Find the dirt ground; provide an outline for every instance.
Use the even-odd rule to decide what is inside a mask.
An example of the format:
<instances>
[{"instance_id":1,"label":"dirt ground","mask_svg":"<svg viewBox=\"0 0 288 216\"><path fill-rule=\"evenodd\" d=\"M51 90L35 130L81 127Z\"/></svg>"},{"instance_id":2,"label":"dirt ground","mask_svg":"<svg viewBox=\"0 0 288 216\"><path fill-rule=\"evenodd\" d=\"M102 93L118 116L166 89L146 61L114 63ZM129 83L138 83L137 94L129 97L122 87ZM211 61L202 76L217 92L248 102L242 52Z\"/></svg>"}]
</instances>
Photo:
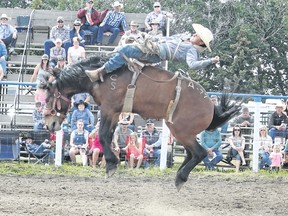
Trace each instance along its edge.
<instances>
[{"instance_id":1,"label":"dirt ground","mask_svg":"<svg viewBox=\"0 0 288 216\"><path fill-rule=\"evenodd\" d=\"M103 177L35 176L14 176L0 175L0 215L41 215L54 215L83 215L88 216L92 215L107 216L119 215L128 216L132 215L147 216L179 216L240 215L258 216L267 215L285 215L287 212L287 189L288 177L279 176L271 174L271 176L264 176L253 174L229 174L229 175L213 173L191 173L189 180L182 188L179 193L174 186L174 175L152 177L134 176L127 174L123 175L119 174L107 179Z\"/></svg>"}]
</instances>

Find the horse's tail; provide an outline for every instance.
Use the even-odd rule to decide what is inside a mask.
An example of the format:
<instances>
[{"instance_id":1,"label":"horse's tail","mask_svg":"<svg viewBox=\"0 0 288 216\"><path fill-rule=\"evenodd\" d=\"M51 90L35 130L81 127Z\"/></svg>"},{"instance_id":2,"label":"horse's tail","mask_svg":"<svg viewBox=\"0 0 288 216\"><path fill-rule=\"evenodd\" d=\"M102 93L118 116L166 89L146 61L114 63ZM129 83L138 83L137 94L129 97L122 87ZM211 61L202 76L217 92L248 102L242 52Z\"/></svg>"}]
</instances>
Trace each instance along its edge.
<instances>
[{"instance_id":1,"label":"horse's tail","mask_svg":"<svg viewBox=\"0 0 288 216\"><path fill-rule=\"evenodd\" d=\"M231 95L227 94L224 94L221 96L221 100L219 105L214 106L214 115L212 121L207 129L207 130L211 129L215 129L219 127L239 113L239 112L241 109L241 104L245 101L235 102L231 103Z\"/></svg>"}]
</instances>

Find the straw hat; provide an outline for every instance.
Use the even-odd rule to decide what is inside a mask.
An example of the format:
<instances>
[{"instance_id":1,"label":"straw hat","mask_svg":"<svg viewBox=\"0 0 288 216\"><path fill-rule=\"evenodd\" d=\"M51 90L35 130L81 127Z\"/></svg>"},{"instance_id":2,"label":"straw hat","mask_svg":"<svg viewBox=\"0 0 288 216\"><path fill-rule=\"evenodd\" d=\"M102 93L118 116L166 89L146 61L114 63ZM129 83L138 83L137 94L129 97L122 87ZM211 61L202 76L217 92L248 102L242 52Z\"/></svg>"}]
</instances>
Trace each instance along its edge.
<instances>
[{"instance_id":1,"label":"straw hat","mask_svg":"<svg viewBox=\"0 0 288 216\"><path fill-rule=\"evenodd\" d=\"M212 32L207 28L203 26L200 24L194 24L196 23L192 24L192 26L197 34L201 39L204 43L209 51L212 52L212 50L210 46L210 42L214 39Z\"/></svg>"},{"instance_id":2,"label":"straw hat","mask_svg":"<svg viewBox=\"0 0 288 216\"><path fill-rule=\"evenodd\" d=\"M130 24L130 26L135 26L139 27L139 24L135 21L131 21Z\"/></svg>"},{"instance_id":3,"label":"straw hat","mask_svg":"<svg viewBox=\"0 0 288 216\"><path fill-rule=\"evenodd\" d=\"M275 108L279 107L283 109L285 109L285 105L280 101L278 101L275 106Z\"/></svg>"},{"instance_id":4,"label":"straw hat","mask_svg":"<svg viewBox=\"0 0 288 216\"><path fill-rule=\"evenodd\" d=\"M3 13L0 18L1 19L9 19L9 17L7 16L8 15Z\"/></svg>"},{"instance_id":5,"label":"straw hat","mask_svg":"<svg viewBox=\"0 0 288 216\"><path fill-rule=\"evenodd\" d=\"M150 25L155 24L160 25L160 22L158 20L154 19L153 19L150 24Z\"/></svg>"},{"instance_id":6,"label":"straw hat","mask_svg":"<svg viewBox=\"0 0 288 216\"><path fill-rule=\"evenodd\" d=\"M120 8L123 8L123 3L122 5L119 1L115 1L112 5L113 8L116 7L120 6Z\"/></svg>"},{"instance_id":7,"label":"straw hat","mask_svg":"<svg viewBox=\"0 0 288 216\"><path fill-rule=\"evenodd\" d=\"M160 2L155 2L153 6L153 7L157 6L155 7L161 7L161 6Z\"/></svg>"}]
</instances>

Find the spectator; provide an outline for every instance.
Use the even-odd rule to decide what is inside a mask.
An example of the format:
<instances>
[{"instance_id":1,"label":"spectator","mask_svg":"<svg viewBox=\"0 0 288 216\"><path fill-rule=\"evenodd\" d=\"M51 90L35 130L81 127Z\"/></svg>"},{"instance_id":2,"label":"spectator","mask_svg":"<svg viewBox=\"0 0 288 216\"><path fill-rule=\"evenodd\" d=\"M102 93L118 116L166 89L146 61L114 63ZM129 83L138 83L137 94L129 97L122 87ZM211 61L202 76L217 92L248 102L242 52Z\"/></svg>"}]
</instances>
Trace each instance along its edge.
<instances>
[{"instance_id":1,"label":"spectator","mask_svg":"<svg viewBox=\"0 0 288 216\"><path fill-rule=\"evenodd\" d=\"M81 20L77 19L76 19L73 24L73 27L71 31L70 29L70 43L72 43L68 46L71 47L73 44L73 38L75 37L79 38L80 42L80 46L85 47L85 42L84 38L85 34L84 30L81 29Z\"/></svg>"},{"instance_id":2,"label":"spectator","mask_svg":"<svg viewBox=\"0 0 288 216\"><path fill-rule=\"evenodd\" d=\"M148 34L151 38L152 36L152 41L156 41L154 42L160 41L163 36L163 32L159 29L160 23L160 22L156 20L152 20L149 25L151 28L148 32Z\"/></svg>"},{"instance_id":3,"label":"spectator","mask_svg":"<svg viewBox=\"0 0 288 216\"><path fill-rule=\"evenodd\" d=\"M273 151L270 156L271 162L271 170L276 170L278 172L283 164L283 160L281 151L280 150L280 144L275 144L273 147Z\"/></svg>"},{"instance_id":4,"label":"spectator","mask_svg":"<svg viewBox=\"0 0 288 216\"><path fill-rule=\"evenodd\" d=\"M160 133L154 126L154 122L150 119L149 118L146 122L146 127L144 131L142 133L142 137L144 137L145 141L144 156L149 157L156 157L156 160L154 164L156 168L160 166L161 148L161 140ZM145 160L144 163L145 168L149 168L149 164L147 160Z\"/></svg>"},{"instance_id":5,"label":"spectator","mask_svg":"<svg viewBox=\"0 0 288 216\"><path fill-rule=\"evenodd\" d=\"M127 44L133 43L134 41L138 42L137 41L141 40L143 41L145 37L145 33L138 30L139 25L138 24L137 22L133 21L132 20L129 26L130 26L130 30L126 31L124 35L121 38L118 45L121 46Z\"/></svg>"},{"instance_id":6,"label":"spectator","mask_svg":"<svg viewBox=\"0 0 288 216\"><path fill-rule=\"evenodd\" d=\"M128 44L124 46L119 48L118 52L112 57L101 67L95 70L85 71L92 82L99 80L103 74L111 72L123 66L126 61L122 54L129 58L135 58L141 61L152 63L157 63L161 61L168 60L173 60L181 62L186 62L191 69L199 69L204 68L210 65L219 61L219 56L214 57L204 60L200 59L200 53L204 51L207 47L210 52L212 51L209 44L213 39L213 35L211 31L199 24L194 24L192 25L196 32L190 39L188 42L187 40L183 41L178 35L166 38L166 43L155 43L146 39L144 45L138 44L136 45L132 44Z\"/></svg>"},{"instance_id":7,"label":"spectator","mask_svg":"<svg viewBox=\"0 0 288 216\"><path fill-rule=\"evenodd\" d=\"M254 125L254 118L250 115L249 110L247 107L244 107L242 110L242 114L241 114L235 118L234 119L230 124L233 128L235 125L239 125L241 127L253 127Z\"/></svg>"},{"instance_id":8,"label":"spectator","mask_svg":"<svg viewBox=\"0 0 288 216\"><path fill-rule=\"evenodd\" d=\"M122 120L119 124L114 133L114 140L113 138L115 154L119 159L120 157L120 149L122 149L126 147L127 142L127 138L133 131L128 128L129 122L126 120Z\"/></svg>"},{"instance_id":9,"label":"spectator","mask_svg":"<svg viewBox=\"0 0 288 216\"><path fill-rule=\"evenodd\" d=\"M66 59L66 54L65 49L61 47L62 45L62 40L59 38L58 37L55 41L55 43L56 45L50 49L50 65L53 69L57 64L59 56L60 57L64 57L62 58Z\"/></svg>"},{"instance_id":10,"label":"spectator","mask_svg":"<svg viewBox=\"0 0 288 216\"><path fill-rule=\"evenodd\" d=\"M87 106L87 105L84 101L80 101L77 105L78 109L74 110L72 114L71 121L71 126L72 130L75 130L77 127L77 122L80 118L81 119L84 125L84 129L90 132L94 129L94 117L90 110L86 108Z\"/></svg>"},{"instance_id":11,"label":"spectator","mask_svg":"<svg viewBox=\"0 0 288 216\"><path fill-rule=\"evenodd\" d=\"M263 169L265 166L266 164L269 168L271 164L270 156L270 152L272 151L272 139L268 134L267 129L268 128L264 125L259 128L259 152L260 158L259 169Z\"/></svg>"},{"instance_id":12,"label":"spectator","mask_svg":"<svg viewBox=\"0 0 288 216\"><path fill-rule=\"evenodd\" d=\"M88 139L89 133L88 131L84 129L84 122L80 119L78 120L77 121L77 127L76 129L72 131L70 138L70 147L69 154L73 165L74 164L75 166L76 162L76 157L75 155L80 153L81 158L82 160L83 166L87 166L87 157L86 153L88 146Z\"/></svg>"},{"instance_id":13,"label":"spectator","mask_svg":"<svg viewBox=\"0 0 288 216\"><path fill-rule=\"evenodd\" d=\"M128 167L131 169L135 168L134 167L134 165L137 161L136 169L140 168L141 165L143 160L143 153L142 148L143 148L142 144L143 143L138 141L138 137L136 132L132 132L129 137L129 141L126 147L122 149L126 151L129 158L129 162Z\"/></svg>"},{"instance_id":14,"label":"spectator","mask_svg":"<svg viewBox=\"0 0 288 216\"><path fill-rule=\"evenodd\" d=\"M74 64L85 58L85 49L81 46L80 45L80 39L78 37L74 37L73 40L73 46L68 49L68 65Z\"/></svg>"},{"instance_id":15,"label":"spectator","mask_svg":"<svg viewBox=\"0 0 288 216\"><path fill-rule=\"evenodd\" d=\"M7 56L8 58L6 47L3 41L0 40L0 81L3 80L7 80Z\"/></svg>"},{"instance_id":16,"label":"spectator","mask_svg":"<svg viewBox=\"0 0 288 216\"><path fill-rule=\"evenodd\" d=\"M6 46L7 52L8 53L12 55L16 55L19 53L15 52L15 48L17 40L17 30L11 25L7 23L9 18L8 17L6 14L2 14L0 18L0 23L1 21L0 28L0 40L2 40Z\"/></svg>"},{"instance_id":17,"label":"spectator","mask_svg":"<svg viewBox=\"0 0 288 216\"><path fill-rule=\"evenodd\" d=\"M114 9L113 11L109 11L102 22L99 26L98 34L97 39L97 43L98 45L102 45L102 43L104 32L108 32L106 31L112 32L112 34L108 41L108 46L113 44L116 38L120 32L120 28L122 28L123 31L126 31L127 27L125 14L124 12L120 12L123 7L123 4L122 4L117 1L115 1L112 6Z\"/></svg>"},{"instance_id":18,"label":"spectator","mask_svg":"<svg viewBox=\"0 0 288 216\"><path fill-rule=\"evenodd\" d=\"M43 107L41 103L42 102L36 102L35 105L35 109L32 114L33 119L34 123L34 128L33 126L34 131L36 131L43 130L43 129L45 125L45 117L43 111Z\"/></svg>"},{"instance_id":19,"label":"spectator","mask_svg":"<svg viewBox=\"0 0 288 216\"><path fill-rule=\"evenodd\" d=\"M46 164L53 163L55 157L55 153L51 150L52 145L49 142L49 140L45 140L44 142L39 145L33 143L33 139L31 135L29 134L26 135L26 136L21 139L24 140L25 140L25 144L28 151L36 155L39 154L48 154L48 160L43 162L46 162Z\"/></svg>"},{"instance_id":20,"label":"spectator","mask_svg":"<svg viewBox=\"0 0 288 216\"><path fill-rule=\"evenodd\" d=\"M272 139L273 143L275 142L275 137L278 136L286 138L288 135L287 124L288 120L287 116L283 113L283 106L282 102L280 102L276 104L275 109L276 111L270 115L269 120L269 134Z\"/></svg>"},{"instance_id":21,"label":"spectator","mask_svg":"<svg viewBox=\"0 0 288 216\"><path fill-rule=\"evenodd\" d=\"M121 114L120 112L119 118L119 122L122 122L124 119L124 121L128 121L128 128L132 130L133 131L135 131L135 124L134 117L134 113L128 112L122 112Z\"/></svg>"},{"instance_id":22,"label":"spectator","mask_svg":"<svg viewBox=\"0 0 288 216\"><path fill-rule=\"evenodd\" d=\"M86 0L86 7L78 11L77 16L80 20L81 19L82 24L81 29L86 31L87 30L92 32L92 36L91 41L92 39L92 44L96 44L98 32L99 25L101 21L101 13L97 11L97 10L93 8L93 3L95 3L91 0Z\"/></svg>"},{"instance_id":23,"label":"spectator","mask_svg":"<svg viewBox=\"0 0 288 216\"><path fill-rule=\"evenodd\" d=\"M229 143L231 146L231 155L232 157L236 157L236 172L239 172L241 161L242 159L242 165L245 166L246 164L246 162L244 156L245 142L245 138L242 136L240 127L241 126L237 125L233 127L232 136L228 138Z\"/></svg>"},{"instance_id":24,"label":"spectator","mask_svg":"<svg viewBox=\"0 0 288 216\"><path fill-rule=\"evenodd\" d=\"M200 138L200 142L202 146L203 147L204 147L208 154L203 160L205 167L210 170L214 170L215 169L215 165L220 162L223 158L223 156L219 148L221 144L221 136L220 132L216 129L212 130L206 130L201 133ZM208 158L212 158L211 160Z\"/></svg>"},{"instance_id":25,"label":"spectator","mask_svg":"<svg viewBox=\"0 0 288 216\"><path fill-rule=\"evenodd\" d=\"M89 144L90 144L90 146L88 154L89 158L91 161L90 166L91 164L93 168L96 168L97 161L99 160L99 156L101 152L103 155L103 149L99 139L99 129L100 128L96 127L95 128L89 135L89 139L91 140ZM102 156L101 167L104 167L105 165L105 159L104 155Z\"/></svg>"},{"instance_id":26,"label":"spectator","mask_svg":"<svg viewBox=\"0 0 288 216\"><path fill-rule=\"evenodd\" d=\"M148 31L149 31L153 28L150 25L150 23L154 20L159 22L159 28L162 32L165 37L166 35L166 22L167 18L173 18L173 16L171 13L164 11L161 10L161 6L160 2L155 2L153 6L154 7L154 11L149 13L146 17L145 20L145 24Z\"/></svg>"},{"instance_id":27,"label":"spectator","mask_svg":"<svg viewBox=\"0 0 288 216\"><path fill-rule=\"evenodd\" d=\"M56 39L59 38L62 40L62 46L65 50L66 54L67 54L69 46L70 46L69 30L68 28L64 26L64 18L60 16L57 19L57 25L52 27L50 34L50 39L49 39L44 42L44 53L48 55L49 57L50 53L50 49L56 45Z\"/></svg>"},{"instance_id":28,"label":"spectator","mask_svg":"<svg viewBox=\"0 0 288 216\"><path fill-rule=\"evenodd\" d=\"M73 103L72 113L76 108L77 110L77 103L78 105L80 101L84 101L87 105L87 109L91 110L90 99L91 98L89 93L78 93L72 96L72 105Z\"/></svg>"},{"instance_id":29,"label":"spectator","mask_svg":"<svg viewBox=\"0 0 288 216\"><path fill-rule=\"evenodd\" d=\"M58 58L57 65L54 67L60 69L61 71L67 66L65 60L66 59L62 56L59 56Z\"/></svg>"}]
</instances>

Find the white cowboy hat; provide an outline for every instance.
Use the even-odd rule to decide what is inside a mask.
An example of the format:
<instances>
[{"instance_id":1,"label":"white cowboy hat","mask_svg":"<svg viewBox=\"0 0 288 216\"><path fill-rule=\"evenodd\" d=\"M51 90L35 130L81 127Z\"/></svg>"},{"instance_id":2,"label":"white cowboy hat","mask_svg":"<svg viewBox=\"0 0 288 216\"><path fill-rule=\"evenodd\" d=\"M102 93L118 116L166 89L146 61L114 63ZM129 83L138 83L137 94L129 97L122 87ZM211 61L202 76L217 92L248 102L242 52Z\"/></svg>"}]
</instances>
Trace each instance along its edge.
<instances>
[{"instance_id":1,"label":"white cowboy hat","mask_svg":"<svg viewBox=\"0 0 288 216\"><path fill-rule=\"evenodd\" d=\"M115 1L112 5L113 8L116 7L120 6L120 8L123 8L123 3L122 5L119 1Z\"/></svg>"},{"instance_id":2,"label":"white cowboy hat","mask_svg":"<svg viewBox=\"0 0 288 216\"><path fill-rule=\"evenodd\" d=\"M1 19L9 19L9 16L8 18L7 14L2 14L0 18Z\"/></svg>"},{"instance_id":3,"label":"white cowboy hat","mask_svg":"<svg viewBox=\"0 0 288 216\"><path fill-rule=\"evenodd\" d=\"M214 39L212 32L207 28L203 26L200 24L194 24L196 23L192 24L192 26L197 34L201 39L204 43L209 51L212 52L212 50L210 46L210 42Z\"/></svg>"},{"instance_id":4,"label":"white cowboy hat","mask_svg":"<svg viewBox=\"0 0 288 216\"><path fill-rule=\"evenodd\" d=\"M278 101L275 106L275 108L279 107L283 109L285 109L286 108L284 104L280 101Z\"/></svg>"}]
</instances>

